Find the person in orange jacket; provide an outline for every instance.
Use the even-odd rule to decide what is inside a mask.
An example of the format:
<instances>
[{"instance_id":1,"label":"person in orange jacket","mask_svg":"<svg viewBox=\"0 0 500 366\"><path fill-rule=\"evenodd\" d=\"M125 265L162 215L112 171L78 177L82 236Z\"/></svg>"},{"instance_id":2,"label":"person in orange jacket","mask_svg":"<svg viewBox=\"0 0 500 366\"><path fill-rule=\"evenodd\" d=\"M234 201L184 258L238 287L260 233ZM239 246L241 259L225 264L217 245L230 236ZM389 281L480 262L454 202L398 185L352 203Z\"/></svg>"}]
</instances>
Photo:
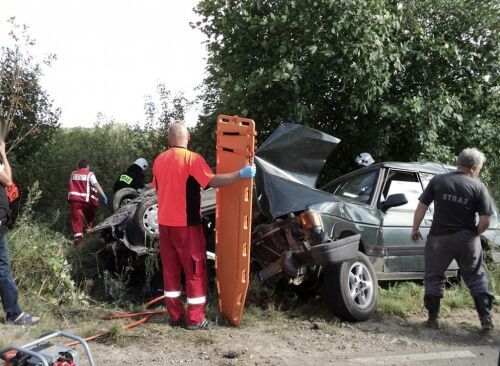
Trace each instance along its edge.
<instances>
[{"instance_id":1,"label":"person in orange jacket","mask_svg":"<svg viewBox=\"0 0 500 366\"><path fill-rule=\"evenodd\" d=\"M241 179L249 179L255 176L256 170L255 166L246 166L239 170L224 174L214 174L202 156L187 149L190 136L186 127L180 123L173 123L168 130L168 140L170 148L156 157L153 167L153 186L158 192L158 219L160 238L160 252L163 268L164 289L169 320L172 326L184 325L189 330L201 329L210 326L205 314L207 282L205 239L202 226L202 220L200 210L201 190L210 187L222 187L233 183ZM181 300L181 271L185 273L187 302L186 310Z\"/></svg>"}]
</instances>

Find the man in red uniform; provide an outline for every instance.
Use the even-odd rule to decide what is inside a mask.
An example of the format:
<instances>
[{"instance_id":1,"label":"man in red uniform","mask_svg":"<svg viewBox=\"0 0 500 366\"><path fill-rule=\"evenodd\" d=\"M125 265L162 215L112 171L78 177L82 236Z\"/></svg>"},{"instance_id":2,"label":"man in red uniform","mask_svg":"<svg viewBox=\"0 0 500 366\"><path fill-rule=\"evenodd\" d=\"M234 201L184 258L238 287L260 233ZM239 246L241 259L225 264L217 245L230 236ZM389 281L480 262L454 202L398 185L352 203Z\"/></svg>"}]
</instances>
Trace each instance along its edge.
<instances>
[{"instance_id":1,"label":"man in red uniform","mask_svg":"<svg viewBox=\"0 0 500 366\"><path fill-rule=\"evenodd\" d=\"M168 130L168 140L170 148L161 154L155 159L153 167L153 185L156 189L158 194L158 218L160 237L160 251L163 267L163 275L167 309L171 325L176 326L185 322L185 327L191 330L209 327L205 314L207 283L205 240L201 223L200 202L200 188L215 187L220 187L232 184L240 179L249 179L255 176L255 166L246 166L240 170L225 174L214 174L211 170L202 156L187 149L190 136L186 127L180 123L173 123ZM187 306L186 311L181 300L181 274L184 270L186 284Z\"/></svg>"},{"instance_id":2,"label":"man in red uniform","mask_svg":"<svg viewBox=\"0 0 500 366\"><path fill-rule=\"evenodd\" d=\"M96 194L99 192L105 205L107 205L107 197L98 182L94 173L89 170L89 162L84 159L79 162L77 170L73 171L70 178L68 194L68 201L70 206L71 222L73 233L74 244L77 245L81 243L83 239L84 227L86 223L88 228L93 227L96 210L99 205L99 200Z\"/></svg>"}]
</instances>

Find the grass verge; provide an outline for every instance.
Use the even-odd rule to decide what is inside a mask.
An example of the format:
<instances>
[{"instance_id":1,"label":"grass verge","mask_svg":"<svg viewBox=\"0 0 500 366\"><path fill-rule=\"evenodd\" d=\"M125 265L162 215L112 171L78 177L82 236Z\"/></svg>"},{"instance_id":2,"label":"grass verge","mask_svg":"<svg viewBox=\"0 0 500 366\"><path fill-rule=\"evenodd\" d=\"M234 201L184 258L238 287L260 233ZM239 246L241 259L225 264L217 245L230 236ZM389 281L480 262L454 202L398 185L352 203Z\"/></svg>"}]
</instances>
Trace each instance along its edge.
<instances>
[{"instance_id":1,"label":"grass verge","mask_svg":"<svg viewBox=\"0 0 500 366\"><path fill-rule=\"evenodd\" d=\"M422 283L412 282L402 282L386 285L380 288L380 301L378 307L378 312L382 314L402 316L402 317L418 313L424 310L423 307L424 287ZM473 300L466 285L462 282L447 285L442 302L442 312L445 313L453 309L468 308L473 307ZM496 264L488 264L487 269L490 290L498 297L500 294L500 265Z\"/></svg>"},{"instance_id":2,"label":"grass verge","mask_svg":"<svg viewBox=\"0 0 500 366\"><path fill-rule=\"evenodd\" d=\"M79 305L88 301L87 296L76 285L72 277L72 268L67 259L67 252L71 244L62 234L50 229L48 225L35 221L32 209L33 205L40 197L41 193L36 184L30 191L26 202L14 228L6 235L9 245L12 273L18 288L25 293L39 298L48 303L55 304L69 303Z\"/></svg>"}]
</instances>

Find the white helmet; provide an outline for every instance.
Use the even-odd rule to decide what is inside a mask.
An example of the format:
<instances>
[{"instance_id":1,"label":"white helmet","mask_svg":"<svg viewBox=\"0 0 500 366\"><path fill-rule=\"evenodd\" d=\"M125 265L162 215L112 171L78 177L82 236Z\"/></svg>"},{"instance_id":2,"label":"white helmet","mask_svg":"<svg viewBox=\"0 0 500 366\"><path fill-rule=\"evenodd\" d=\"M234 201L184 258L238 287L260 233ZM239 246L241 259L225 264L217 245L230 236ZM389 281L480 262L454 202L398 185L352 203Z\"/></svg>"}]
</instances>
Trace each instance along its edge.
<instances>
[{"instance_id":1,"label":"white helmet","mask_svg":"<svg viewBox=\"0 0 500 366\"><path fill-rule=\"evenodd\" d=\"M355 159L356 163L363 166L368 166L374 163L374 159L372 157L369 153L360 153Z\"/></svg>"},{"instance_id":2,"label":"white helmet","mask_svg":"<svg viewBox=\"0 0 500 366\"><path fill-rule=\"evenodd\" d=\"M146 170L148 168L148 164L147 160L143 158L139 158L133 163L135 164L142 168L142 170Z\"/></svg>"}]
</instances>

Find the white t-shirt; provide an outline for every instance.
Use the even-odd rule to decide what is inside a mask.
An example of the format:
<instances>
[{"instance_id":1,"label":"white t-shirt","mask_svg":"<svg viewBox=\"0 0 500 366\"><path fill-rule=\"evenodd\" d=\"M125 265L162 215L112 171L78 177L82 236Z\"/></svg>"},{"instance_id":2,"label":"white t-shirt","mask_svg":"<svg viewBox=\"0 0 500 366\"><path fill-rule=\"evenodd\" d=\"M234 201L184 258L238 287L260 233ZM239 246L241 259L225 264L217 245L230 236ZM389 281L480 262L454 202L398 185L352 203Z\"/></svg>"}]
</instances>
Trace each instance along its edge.
<instances>
[{"instance_id":1,"label":"white t-shirt","mask_svg":"<svg viewBox=\"0 0 500 366\"><path fill-rule=\"evenodd\" d=\"M3 172L5 169L4 164L0 163L0 172Z\"/></svg>"},{"instance_id":2,"label":"white t-shirt","mask_svg":"<svg viewBox=\"0 0 500 366\"><path fill-rule=\"evenodd\" d=\"M91 185L94 186L95 186L96 183L97 185L97 178L96 180L95 174L91 173L89 179Z\"/></svg>"}]
</instances>

